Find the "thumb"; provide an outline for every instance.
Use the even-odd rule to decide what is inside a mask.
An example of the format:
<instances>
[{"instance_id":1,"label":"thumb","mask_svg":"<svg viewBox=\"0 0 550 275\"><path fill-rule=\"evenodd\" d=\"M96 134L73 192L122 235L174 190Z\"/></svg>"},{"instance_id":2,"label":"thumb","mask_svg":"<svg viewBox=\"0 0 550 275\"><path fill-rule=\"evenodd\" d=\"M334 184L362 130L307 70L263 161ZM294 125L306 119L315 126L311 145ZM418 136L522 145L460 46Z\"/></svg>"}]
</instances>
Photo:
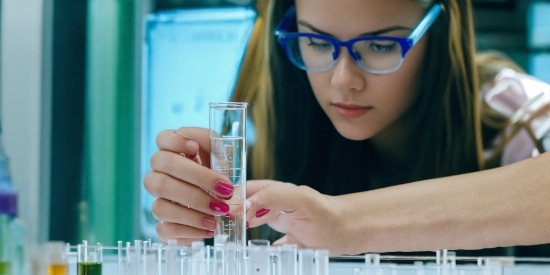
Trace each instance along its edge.
<instances>
[{"instance_id":1,"label":"thumb","mask_svg":"<svg viewBox=\"0 0 550 275\"><path fill-rule=\"evenodd\" d=\"M265 189L273 185L275 185L281 183L276 181L270 180L248 180L247 183L246 189L247 197L249 197L264 189Z\"/></svg>"},{"instance_id":2,"label":"thumb","mask_svg":"<svg viewBox=\"0 0 550 275\"><path fill-rule=\"evenodd\" d=\"M256 215L258 210L264 212L267 210L278 213L280 212L291 213L298 209L300 202L300 188L293 184L274 181L263 180L254 182L246 189L250 195L247 200L249 203L250 207L247 214L247 220L251 219ZM270 215L272 219L277 216Z\"/></svg>"}]
</instances>

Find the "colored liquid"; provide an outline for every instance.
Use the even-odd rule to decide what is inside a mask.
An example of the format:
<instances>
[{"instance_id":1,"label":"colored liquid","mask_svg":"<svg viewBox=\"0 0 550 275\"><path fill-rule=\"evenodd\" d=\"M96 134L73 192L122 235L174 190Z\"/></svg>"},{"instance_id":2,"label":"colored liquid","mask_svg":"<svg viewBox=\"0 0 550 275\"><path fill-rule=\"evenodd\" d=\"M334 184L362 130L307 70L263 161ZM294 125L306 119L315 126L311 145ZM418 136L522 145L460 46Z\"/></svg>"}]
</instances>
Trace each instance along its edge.
<instances>
[{"instance_id":1,"label":"colored liquid","mask_svg":"<svg viewBox=\"0 0 550 275\"><path fill-rule=\"evenodd\" d=\"M67 275L67 265L49 265L48 268L48 275Z\"/></svg>"},{"instance_id":2,"label":"colored liquid","mask_svg":"<svg viewBox=\"0 0 550 275\"><path fill-rule=\"evenodd\" d=\"M102 273L102 264L97 262L80 262L82 263L78 263L77 274L80 275L101 275Z\"/></svg>"},{"instance_id":3,"label":"colored liquid","mask_svg":"<svg viewBox=\"0 0 550 275\"><path fill-rule=\"evenodd\" d=\"M0 275L11 275L11 267L10 262L0 262Z\"/></svg>"}]
</instances>

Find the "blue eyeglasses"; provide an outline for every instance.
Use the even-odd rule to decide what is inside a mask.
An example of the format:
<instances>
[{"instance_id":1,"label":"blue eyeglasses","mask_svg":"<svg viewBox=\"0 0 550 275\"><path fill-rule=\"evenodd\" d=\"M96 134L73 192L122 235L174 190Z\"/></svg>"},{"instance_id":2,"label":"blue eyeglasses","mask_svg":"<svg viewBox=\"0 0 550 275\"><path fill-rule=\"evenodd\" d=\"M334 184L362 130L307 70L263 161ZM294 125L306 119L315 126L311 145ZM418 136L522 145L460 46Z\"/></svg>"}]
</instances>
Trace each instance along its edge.
<instances>
[{"instance_id":1,"label":"blue eyeglasses","mask_svg":"<svg viewBox=\"0 0 550 275\"><path fill-rule=\"evenodd\" d=\"M295 16L296 12L295 5L286 11L281 21L274 31L278 42L283 48L287 56L294 65L301 69L311 71L324 71L328 70L334 66L340 53L341 47L346 47L350 55L358 66L367 72L375 74L384 74L396 71L401 67L404 58L407 52L418 42L433 23L441 12L442 8L439 4L435 4L428 12L407 38L384 36L368 36L355 38L347 41L341 41L335 38L314 33L288 32L292 20Z\"/></svg>"}]
</instances>

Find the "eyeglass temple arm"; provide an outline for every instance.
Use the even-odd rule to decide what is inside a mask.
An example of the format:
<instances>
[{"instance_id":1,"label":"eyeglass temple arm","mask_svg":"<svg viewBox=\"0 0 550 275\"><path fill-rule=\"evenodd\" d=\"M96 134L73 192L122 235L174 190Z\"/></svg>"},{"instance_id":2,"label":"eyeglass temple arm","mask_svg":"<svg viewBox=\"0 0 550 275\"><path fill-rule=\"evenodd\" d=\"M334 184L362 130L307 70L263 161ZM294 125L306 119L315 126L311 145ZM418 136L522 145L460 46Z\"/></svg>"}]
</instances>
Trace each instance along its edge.
<instances>
[{"instance_id":1,"label":"eyeglass temple arm","mask_svg":"<svg viewBox=\"0 0 550 275\"><path fill-rule=\"evenodd\" d=\"M442 8L441 4L436 4L430 9L424 18L415 28L409 36L409 38L413 41L413 45L417 43L419 39L420 39L433 23L437 18L439 14L442 10Z\"/></svg>"},{"instance_id":2,"label":"eyeglass temple arm","mask_svg":"<svg viewBox=\"0 0 550 275\"><path fill-rule=\"evenodd\" d=\"M274 31L274 34L278 36L280 34L282 30L286 30L288 29L294 15L295 15L296 9L294 5L287 10L283 16L283 17L282 21L278 24Z\"/></svg>"}]
</instances>

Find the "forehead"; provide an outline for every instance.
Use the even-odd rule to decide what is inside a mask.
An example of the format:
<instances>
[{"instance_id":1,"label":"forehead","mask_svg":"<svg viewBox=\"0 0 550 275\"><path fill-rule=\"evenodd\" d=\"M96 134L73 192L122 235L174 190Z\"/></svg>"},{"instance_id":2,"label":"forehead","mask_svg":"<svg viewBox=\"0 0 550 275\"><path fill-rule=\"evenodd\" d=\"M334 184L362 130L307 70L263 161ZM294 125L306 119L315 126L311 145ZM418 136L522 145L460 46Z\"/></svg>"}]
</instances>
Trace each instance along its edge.
<instances>
[{"instance_id":1,"label":"forehead","mask_svg":"<svg viewBox=\"0 0 550 275\"><path fill-rule=\"evenodd\" d=\"M393 26L402 26L412 28L419 22L425 13L425 9L415 0L295 0L298 20L304 21L323 31L333 34L341 38L348 37L353 37L362 33L366 33L382 29Z\"/></svg>"}]
</instances>

